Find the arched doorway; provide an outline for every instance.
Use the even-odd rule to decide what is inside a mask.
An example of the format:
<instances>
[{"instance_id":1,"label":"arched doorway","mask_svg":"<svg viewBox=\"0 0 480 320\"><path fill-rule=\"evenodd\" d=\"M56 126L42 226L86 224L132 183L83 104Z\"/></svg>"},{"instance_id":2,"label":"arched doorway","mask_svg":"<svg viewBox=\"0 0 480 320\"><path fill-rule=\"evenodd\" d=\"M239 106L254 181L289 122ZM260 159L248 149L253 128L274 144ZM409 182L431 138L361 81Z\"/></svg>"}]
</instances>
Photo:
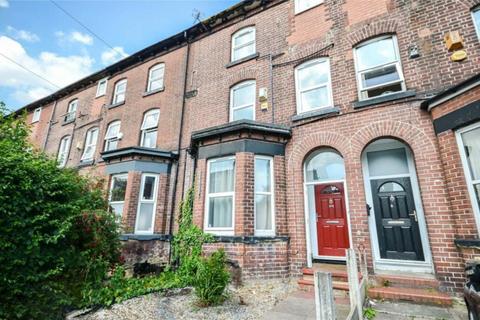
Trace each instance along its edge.
<instances>
[{"instance_id":1,"label":"arched doorway","mask_svg":"<svg viewBox=\"0 0 480 320\"><path fill-rule=\"evenodd\" d=\"M396 139L384 138L375 141L368 145L362 155L362 160L367 202L367 211L371 238L374 255L375 269L386 270L433 272L427 232L414 162L412 153L409 147Z\"/></svg>"},{"instance_id":2,"label":"arched doorway","mask_svg":"<svg viewBox=\"0 0 480 320\"><path fill-rule=\"evenodd\" d=\"M306 203L306 218L308 227L307 234L307 239L311 254L309 259L340 260L345 260L345 249L350 247L349 234L349 224L347 214L347 203L345 183L345 169L343 157L335 150L331 148L321 148L311 153L305 161L304 168Z\"/></svg>"}]
</instances>

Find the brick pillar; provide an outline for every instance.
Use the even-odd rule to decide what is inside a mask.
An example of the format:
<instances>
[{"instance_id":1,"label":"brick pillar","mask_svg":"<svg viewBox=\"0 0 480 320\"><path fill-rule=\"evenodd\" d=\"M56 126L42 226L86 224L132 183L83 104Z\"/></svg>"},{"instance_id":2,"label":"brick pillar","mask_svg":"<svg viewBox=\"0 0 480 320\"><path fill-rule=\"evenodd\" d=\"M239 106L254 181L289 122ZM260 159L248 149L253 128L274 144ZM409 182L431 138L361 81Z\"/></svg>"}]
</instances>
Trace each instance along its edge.
<instances>
[{"instance_id":1,"label":"brick pillar","mask_svg":"<svg viewBox=\"0 0 480 320\"><path fill-rule=\"evenodd\" d=\"M135 222L137 210L141 179L141 172L132 172L134 171L128 173L126 190L124 206L122 216L122 223L125 233L133 233L135 228Z\"/></svg>"},{"instance_id":2,"label":"brick pillar","mask_svg":"<svg viewBox=\"0 0 480 320\"><path fill-rule=\"evenodd\" d=\"M156 211L155 212L155 220L154 233L165 234L166 232L166 226L165 224L167 220L167 216L170 212L167 212L168 205L169 185L169 177L167 173L160 173L159 176Z\"/></svg>"},{"instance_id":3,"label":"brick pillar","mask_svg":"<svg viewBox=\"0 0 480 320\"><path fill-rule=\"evenodd\" d=\"M238 236L250 236L254 235L254 154L241 152L236 154L235 197L235 205L234 203L235 213L234 234Z\"/></svg>"},{"instance_id":4,"label":"brick pillar","mask_svg":"<svg viewBox=\"0 0 480 320\"><path fill-rule=\"evenodd\" d=\"M195 186L194 184L195 192L194 197L193 220L194 224L198 226L203 230L204 221L205 199L206 177L207 167L207 163L206 159L198 159L195 179Z\"/></svg>"}]
</instances>

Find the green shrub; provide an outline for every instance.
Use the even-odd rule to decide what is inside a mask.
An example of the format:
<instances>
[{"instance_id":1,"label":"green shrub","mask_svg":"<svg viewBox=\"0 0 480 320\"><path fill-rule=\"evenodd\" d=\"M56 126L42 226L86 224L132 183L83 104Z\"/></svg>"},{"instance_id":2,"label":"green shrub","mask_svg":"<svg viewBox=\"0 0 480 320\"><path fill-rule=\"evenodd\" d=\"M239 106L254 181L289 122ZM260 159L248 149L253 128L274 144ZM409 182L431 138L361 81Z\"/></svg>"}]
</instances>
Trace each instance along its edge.
<instances>
[{"instance_id":1,"label":"green shrub","mask_svg":"<svg viewBox=\"0 0 480 320\"><path fill-rule=\"evenodd\" d=\"M193 284L202 252L202 245L207 242L211 241L212 236L203 232L200 228L193 224L193 211L194 189L190 188L187 192L186 196L180 207L179 229L172 242L172 259L179 267L175 270L186 287Z\"/></svg>"},{"instance_id":2,"label":"green shrub","mask_svg":"<svg viewBox=\"0 0 480 320\"><path fill-rule=\"evenodd\" d=\"M118 261L120 244L114 216L107 211L107 203L104 195L97 185L82 177L74 170L57 168L56 162L40 152L35 151L27 140L29 131L23 117L6 116L4 108L0 102L0 282L0 319L61 319L66 308L82 304L83 292L88 288L100 287L112 266Z\"/></svg>"},{"instance_id":3,"label":"green shrub","mask_svg":"<svg viewBox=\"0 0 480 320\"><path fill-rule=\"evenodd\" d=\"M220 249L212 254L209 258L202 258L200 263L199 263L194 283L195 293L199 300L199 304L202 306L206 306L215 305L221 303L225 297L224 292L230 280L230 276L226 264L226 258L224 250Z\"/></svg>"}]
</instances>

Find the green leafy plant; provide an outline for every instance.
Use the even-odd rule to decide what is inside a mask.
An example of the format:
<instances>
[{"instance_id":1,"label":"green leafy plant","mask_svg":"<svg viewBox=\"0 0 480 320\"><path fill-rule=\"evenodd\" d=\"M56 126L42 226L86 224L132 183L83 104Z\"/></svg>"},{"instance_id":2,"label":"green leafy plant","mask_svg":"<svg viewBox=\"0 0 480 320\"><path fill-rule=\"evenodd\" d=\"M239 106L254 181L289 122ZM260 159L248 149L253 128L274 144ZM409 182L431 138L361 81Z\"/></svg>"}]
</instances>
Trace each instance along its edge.
<instances>
[{"instance_id":1,"label":"green leafy plant","mask_svg":"<svg viewBox=\"0 0 480 320\"><path fill-rule=\"evenodd\" d=\"M98 184L81 176L74 170L57 168L57 163L28 143L29 129L25 122L25 116L8 115L4 105L0 103L0 282L1 293L0 298L0 319L61 319L66 309L83 303L83 293L87 287L100 287L111 269L119 259L119 238L114 216L106 210L107 206L104 195Z\"/></svg>"},{"instance_id":2,"label":"green leafy plant","mask_svg":"<svg viewBox=\"0 0 480 320\"><path fill-rule=\"evenodd\" d=\"M200 306L206 306L215 305L221 303L225 297L225 290L230 280L230 276L226 264L226 257L223 249L220 249L215 252L208 258L202 258L198 266L194 283L195 294L198 297Z\"/></svg>"},{"instance_id":3,"label":"green leafy plant","mask_svg":"<svg viewBox=\"0 0 480 320\"><path fill-rule=\"evenodd\" d=\"M364 309L363 314L364 318L368 320L371 320L375 318L376 316L376 310L372 309L374 308L369 307L369 308Z\"/></svg>"},{"instance_id":4,"label":"green leafy plant","mask_svg":"<svg viewBox=\"0 0 480 320\"><path fill-rule=\"evenodd\" d=\"M193 224L193 211L194 189L190 188L187 192L186 196L180 207L179 229L172 242L172 260L176 262L177 267L176 272L185 285L191 285L193 284L202 253L202 248L203 244L212 240L212 236L203 232L199 227Z\"/></svg>"}]
</instances>

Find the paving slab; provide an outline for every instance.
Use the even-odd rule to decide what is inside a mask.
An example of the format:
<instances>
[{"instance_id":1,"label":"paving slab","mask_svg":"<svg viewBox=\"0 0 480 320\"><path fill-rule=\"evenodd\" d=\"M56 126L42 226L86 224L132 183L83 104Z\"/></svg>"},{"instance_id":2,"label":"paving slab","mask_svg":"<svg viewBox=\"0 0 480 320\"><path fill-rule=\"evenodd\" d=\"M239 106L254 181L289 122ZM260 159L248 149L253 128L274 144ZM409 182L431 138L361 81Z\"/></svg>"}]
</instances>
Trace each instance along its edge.
<instances>
[{"instance_id":1,"label":"paving slab","mask_svg":"<svg viewBox=\"0 0 480 320\"><path fill-rule=\"evenodd\" d=\"M377 311L377 315L374 320L402 320L406 319L425 320L429 320L433 319L438 320L464 320L468 318L465 306L459 305L455 305L451 308L447 308L409 303L397 302L376 302L372 307Z\"/></svg>"}]
</instances>

